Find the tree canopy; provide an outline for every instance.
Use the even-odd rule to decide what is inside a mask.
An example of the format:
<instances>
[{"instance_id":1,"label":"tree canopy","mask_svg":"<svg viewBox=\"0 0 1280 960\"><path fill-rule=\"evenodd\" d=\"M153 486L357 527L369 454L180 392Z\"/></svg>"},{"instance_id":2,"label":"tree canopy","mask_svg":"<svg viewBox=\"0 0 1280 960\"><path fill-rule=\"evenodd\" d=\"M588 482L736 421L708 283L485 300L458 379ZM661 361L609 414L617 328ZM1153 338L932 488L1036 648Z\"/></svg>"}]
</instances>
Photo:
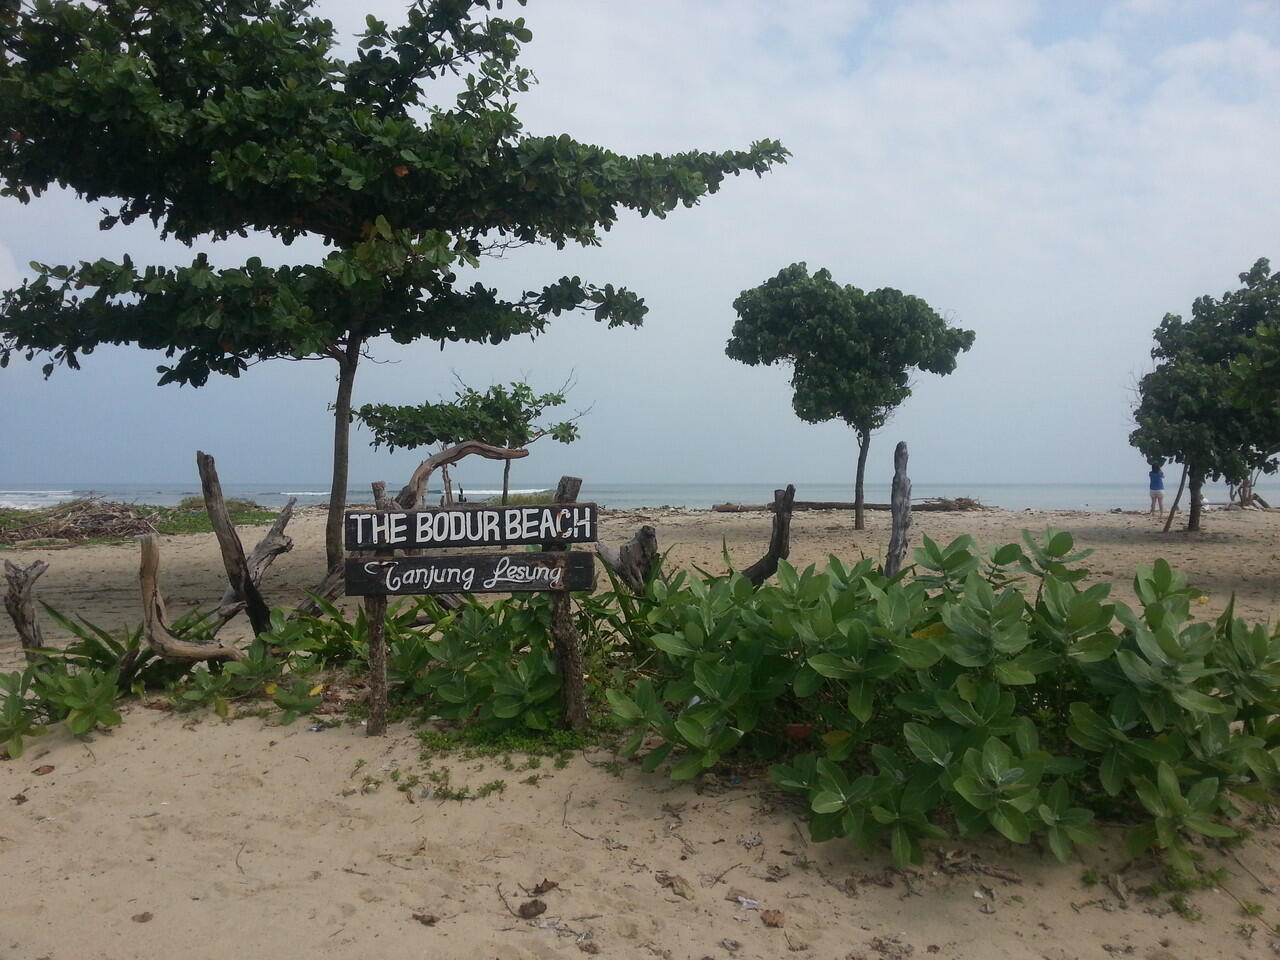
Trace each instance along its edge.
<instances>
[{"instance_id":1,"label":"tree canopy","mask_svg":"<svg viewBox=\"0 0 1280 960\"><path fill-rule=\"evenodd\" d=\"M66 265L32 264L36 277L0 297L0 366L16 355L74 368L101 344L130 344L165 352L159 382L201 385L215 372L235 376L252 363L273 358L329 357L338 362L333 489L327 541L331 563L341 556L340 522L346 484L351 392L358 360L370 339L500 342L520 333L537 334L555 316L581 308L608 325L639 324L646 313L642 298L627 290L566 277L513 297L462 276L492 249L535 243L596 245L624 210L659 217L717 191L727 175L765 172L788 155L777 141L764 140L742 150L628 157L562 136L525 135L513 101L534 79L516 60L531 34L522 19L497 16L487 0L420 0L409 5L403 25L393 27L370 16L352 59L337 56L333 24L312 14L312 0L114 0L110 3L39 0L0 12L0 194L28 202L56 184L103 206L102 228L148 219L166 236L194 245L262 232L288 244L303 236L319 237L331 250L321 263L270 265L257 258L217 268L204 248L187 265L136 264L131 257ZM453 91L462 88L442 104L428 96L433 80Z\"/></svg>"},{"instance_id":2,"label":"tree canopy","mask_svg":"<svg viewBox=\"0 0 1280 960\"><path fill-rule=\"evenodd\" d=\"M477 440L494 446L521 449L547 435L566 445L579 438L577 416L555 423L539 423L547 409L562 406L566 401L565 389L538 395L527 383L517 381L509 385L495 384L482 392L467 386L456 392L452 401L415 405L365 404L355 414L372 430L374 446L410 449L435 445L447 446L470 440ZM511 460L505 460L502 502L507 500Z\"/></svg>"},{"instance_id":3,"label":"tree canopy","mask_svg":"<svg viewBox=\"0 0 1280 960\"><path fill-rule=\"evenodd\" d=\"M761 285L743 292L732 304L738 315L726 348L727 356L751 365L792 364L793 409L801 419L811 423L840 419L858 432L859 456L855 485L856 526L862 530L863 479L870 436L911 393L911 375L915 370L945 375L955 370L958 353L970 349L976 334L950 325L922 299L889 287L867 292L854 286L836 284L828 270L820 269L811 276L805 263L795 263Z\"/></svg>"},{"instance_id":4,"label":"tree canopy","mask_svg":"<svg viewBox=\"0 0 1280 960\"><path fill-rule=\"evenodd\" d=\"M1168 313L1154 332L1153 358L1157 366L1141 379L1130 442L1153 464L1173 461L1186 465L1191 499L1187 529L1199 529L1201 488L1205 480L1223 479L1241 485L1257 470L1274 471L1276 454L1280 449L1280 403L1241 402L1239 378L1244 373L1262 374L1266 366L1255 366L1260 332L1265 338L1268 325L1280 322L1280 274L1271 274L1268 261L1260 258L1250 270L1239 275L1243 286L1218 298L1203 295L1194 301L1190 319Z\"/></svg>"}]
</instances>

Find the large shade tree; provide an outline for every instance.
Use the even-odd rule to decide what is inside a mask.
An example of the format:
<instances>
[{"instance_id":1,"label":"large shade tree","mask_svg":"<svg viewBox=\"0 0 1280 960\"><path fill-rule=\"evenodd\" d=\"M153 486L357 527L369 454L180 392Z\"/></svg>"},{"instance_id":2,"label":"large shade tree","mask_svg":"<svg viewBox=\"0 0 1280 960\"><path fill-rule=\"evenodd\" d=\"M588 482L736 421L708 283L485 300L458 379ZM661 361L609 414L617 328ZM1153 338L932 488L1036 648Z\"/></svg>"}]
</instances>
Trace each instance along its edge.
<instances>
[{"instance_id":1,"label":"large shade tree","mask_svg":"<svg viewBox=\"0 0 1280 960\"><path fill-rule=\"evenodd\" d=\"M1270 403L1264 401L1270 368L1259 348L1265 349L1268 327L1280 323L1280 274L1272 274L1267 260L1262 259L1240 277L1242 287L1217 298L1205 295L1194 300L1190 319L1168 313L1153 334L1155 368L1141 379L1130 442L1155 466L1170 460L1185 465L1190 501L1187 529L1195 532L1201 525L1202 488L1205 481L1223 479L1234 485L1247 485L1256 471L1274 471L1280 444L1280 397L1272 391ZM1241 377L1257 377L1257 389L1241 391Z\"/></svg>"},{"instance_id":2,"label":"large shade tree","mask_svg":"<svg viewBox=\"0 0 1280 960\"><path fill-rule=\"evenodd\" d=\"M409 4L404 24L393 27L370 16L352 57L337 54L333 24L312 14L312 0L6 1L0 4L0 194L28 202L56 184L103 206L103 229L148 218L163 235L203 248L186 265L137 264L131 257L63 265L34 264L35 277L0 297L0 365L16 355L74 368L100 344L131 344L165 353L159 382L200 386L214 373L237 376L251 364L273 358L328 358L336 364L332 493L326 541L330 564L342 557L341 516L347 483L351 398L358 362L372 339L492 342L541 331L552 317L581 308L609 326L642 322L644 301L627 290L566 277L513 297L462 277L492 248L535 243L596 245L624 209L658 217L714 193L729 174L763 173L787 156L778 142L762 140L744 151L627 157L562 136L525 135L512 102L533 80L516 58L531 34L521 19L497 15L486 0L438 0ZM272 265L255 257L233 266L217 267L205 249L217 240L264 233L286 244L303 237L320 238L329 250L323 261Z\"/></svg>"},{"instance_id":3,"label":"large shade tree","mask_svg":"<svg viewBox=\"0 0 1280 960\"><path fill-rule=\"evenodd\" d=\"M951 326L922 299L888 287L868 292L835 282L826 268L810 275L804 262L790 265L759 286L743 292L732 304L738 315L725 351L729 357L751 365L788 363L792 365L793 408L799 418L813 424L839 418L855 430L859 446L855 482L855 527L864 529L864 475L871 434L885 423L892 411L911 395L911 375L917 371L947 375L955 369L958 354L971 348L975 333Z\"/></svg>"}]
</instances>

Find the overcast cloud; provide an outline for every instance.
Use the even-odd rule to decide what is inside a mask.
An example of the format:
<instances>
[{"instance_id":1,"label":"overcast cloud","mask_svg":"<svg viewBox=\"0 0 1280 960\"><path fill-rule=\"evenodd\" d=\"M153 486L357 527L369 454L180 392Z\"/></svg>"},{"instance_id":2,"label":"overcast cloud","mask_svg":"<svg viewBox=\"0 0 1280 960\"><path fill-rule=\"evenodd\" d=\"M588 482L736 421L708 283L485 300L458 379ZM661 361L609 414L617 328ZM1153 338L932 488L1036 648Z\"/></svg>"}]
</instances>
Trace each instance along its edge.
<instances>
[{"instance_id":1,"label":"overcast cloud","mask_svg":"<svg viewBox=\"0 0 1280 960\"><path fill-rule=\"evenodd\" d=\"M514 293L566 274L629 286L646 298L651 314L640 330L603 330L587 319L563 318L544 337L492 347L379 344L357 381L356 402L417 402L450 392L453 372L476 387L525 375L537 389L576 377L572 405L591 408L579 442L567 448L544 440L520 471L530 481L570 472L601 482L841 480L851 476L857 450L848 428L804 425L791 412L787 370L743 367L723 356L737 294L798 259L866 289L889 285L923 297L955 323L978 331L976 344L949 378L925 377L873 445L871 475L886 473L893 440L909 440L916 482L1043 481L1142 481L1146 468L1127 444L1134 382L1149 366L1150 333L1166 311L1185 312L1199 293L1222 294L1259 255L1280 258L1280 8L1272 3L1042 3L996 0L943 3L606 2L536 0L523 12L536 35L525 59L541 81L522 101L521 116L532 133L561 133L628 153L744 147L756 138L777 137L795 156L775 173L731 181L720 194L662 221L628 217L593 250L528 249L483 267L482 278ZM328 476L333 364L275 362L201 389L154 386L157 356L126 348L98 351L80 372L60 370L46 383L36 365L18 364L1 373L0 484L185 481L197 446L217 454L224 479L243 482L319 481ZM96 210L63 194L22 206L0 201L0 285L13 284L31 260L63 262L131 252L138 261L186 262L193 252L160 242L143 225L99 233ZM371 451L355 438L352 479L404 479L417 457ZM319 256L320 248L250 239L212 248L214 260ZM359 29L365 9L395 21L402 3L379 0L361 6L322 1L318 8L348 31Z\"/></svg>"}]
</instances>

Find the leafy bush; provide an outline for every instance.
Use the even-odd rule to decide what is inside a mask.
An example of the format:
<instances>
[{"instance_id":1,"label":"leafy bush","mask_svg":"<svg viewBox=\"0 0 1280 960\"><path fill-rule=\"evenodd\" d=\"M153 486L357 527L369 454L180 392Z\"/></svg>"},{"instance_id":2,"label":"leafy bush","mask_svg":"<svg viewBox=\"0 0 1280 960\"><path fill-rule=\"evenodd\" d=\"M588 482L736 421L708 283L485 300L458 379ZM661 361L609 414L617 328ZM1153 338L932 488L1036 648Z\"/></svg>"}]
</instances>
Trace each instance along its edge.
<instances>
[{"instance_id":1,"label":"leafy bush","mask_svg":"<svg viewBox=\"0 0 1280 960\"><path fill-rule=\"evenodd\" d=\"M918 577L886 579L868 559L851 567L832 557L825 571L780 567L777 584L755 589L741 577L701 579L683 575L651 585L643 618L650 627L622 688L606 692L616 717L633 731L625 750L643 754L646 770L671 760L670 777L692 779L734 750L776 758L770 775L784 789L804 797L815 840L846 836L868 850L887 839L899 865L922 861L921 840L993 830L1020 844L1042 834L1059 859L1095 838L1093 819L1100 814L1137 821L1127 838L1132 855L1156 847L1179 874L1195 871L1187 836L1234 837L1235 798L1259 799L1280 781L1280 640L1226 613L1215 625L1191 620L1190 603L1198 594L1162 560L1138 573L1134 585L1140 610L1109 600L1110 584L1079 585L1085 574L1070 534L1050 531L981 556L968 536L942 547L927 539L916 553Z\"/></svg>"}]
</instances>

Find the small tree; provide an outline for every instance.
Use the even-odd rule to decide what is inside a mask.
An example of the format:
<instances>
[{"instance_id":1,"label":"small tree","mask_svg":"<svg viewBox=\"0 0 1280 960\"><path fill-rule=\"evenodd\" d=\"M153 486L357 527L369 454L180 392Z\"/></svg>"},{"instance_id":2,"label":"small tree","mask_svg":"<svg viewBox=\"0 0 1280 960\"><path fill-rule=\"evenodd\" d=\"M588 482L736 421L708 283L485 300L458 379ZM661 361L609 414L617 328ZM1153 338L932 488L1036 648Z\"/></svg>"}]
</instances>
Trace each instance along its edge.
<instances>
[{"instance_id":1,"label":"small tree","mask_svg":"<svg viewBox=\"0 0 1280 960\"><path fill-rule=\"evenodd\" d=\"M787 154L776 141L761 141L746 151L627 157L561 136L525 135L512 102L533 80L515 61L531 34L522 20L489 15L490 0L421 0L408 4L405 25L393 28L370 15L353 60L336 57L333 24L311 14L312 0L147 0L4 2L0 4L0 194L28 202L56 183L91 201L106 200L102 228L149 218L167 236L192 244L263 232L288 244L302 236L319 237L332 250L322 262L270 267L257 258L220 270L201 251L188 266L137 266L131 258L36 267L36 278L0 297L0 366L15 353L74 368L99 345L128 343L166 352L159 382L201 385L214 373L238 376L249 364L273 358L327 358L337 363L332 486L326 540L330 565L341 558L352 394L358 362L371 339L501 342L519 333L539 333L553 316L583 308L611 326L641 323L644 301L629 291L568 277L513 298L459 276L493 248L536 243L597 245L623 209L659 216L715 192L728 174L765 172ZM431 81L441 81L451 100L438 106L427 96Z\"/></svg>"},{"instance_id":2,"label":"small tree","mask_svg":"<svg viewBox=\"0 0 1280 960\"><path fill-rule=\"evenodd\" d=\"M784 362L792 364L793 409L801 419L813 424L839 418L856 431L859 449L855 482L855 528L864 529L864 474L871 435L911 393L910 374L916 370L946 375L954 370L958 354L971 348L975 333L950 326L923 300L888 287L870 292L835 283L825 268L810 276L804 262L789 266L762 285L743 292L733 303L738 315L725 351L729 357L752 365Z\"/></svg>"},{"instance_id":3,"label":"small tree","mask_svg":"<svg viewBox=\"0 0 1280 960\"><path fill-rule=\"evenodd\" d=\"M571 443L579 437L577 424L580 414L558 423L539 424L545 410L563 405L566 398L565 389L537 396L526 382L513 382L510 386L494 385L482 393L466 386L456 393L453 401L408 406L383 404L363 406L355 413L373 431L373 445L409 449L438 445L445 447L471 439L500 447L523 449L541 437L550 436L562 443ZM510 459L504 461L502 504L508 502ZM452 499L446 474L446 497Z\"/></svg>"},{"instance_id":4,"label":"small tree","mask_svg":"<svg viewBox=\"0 0 1280 960\"><path fill-rule=\"evenodd\" d=\"M1265 378L1267 365L1255 365L1260 343L1266 344L1266 326L1280 322L1280 274L1272 274L1264 258L1240 276L1243 287L1218 299L1205 295L1194 300L1191 319L1168 313L1153 334L1155 342L1151 355L1158 365L1139 382L1139 402L1133 414L1137 425L1129 440L1150 463L1177 462L1186 467L1190 500L1187 531L1201 529L1202 486L1206 480L1224 479L1232 485L1250 486L1256 471L1272 472L1276 467L1275 456L1280 446L1280 395L1271 393L1272 403L1265 402L1266 392L1241 394L1241 376Z\"/></svg>"}]
</instances>

